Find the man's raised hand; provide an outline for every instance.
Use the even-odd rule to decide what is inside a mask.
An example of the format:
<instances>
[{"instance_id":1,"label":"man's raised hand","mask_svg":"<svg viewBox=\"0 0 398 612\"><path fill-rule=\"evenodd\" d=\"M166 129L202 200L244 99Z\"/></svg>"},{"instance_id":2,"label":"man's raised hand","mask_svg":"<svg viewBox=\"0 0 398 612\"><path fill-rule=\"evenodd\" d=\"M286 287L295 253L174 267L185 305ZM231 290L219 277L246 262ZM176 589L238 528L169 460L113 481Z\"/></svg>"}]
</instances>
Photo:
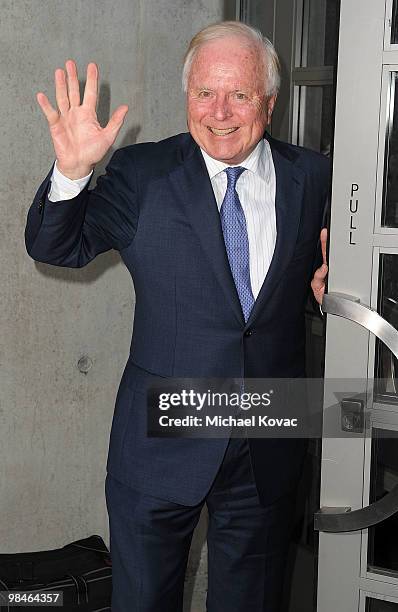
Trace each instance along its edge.
<instances>
[{"instance_id":1,"label":"man's raised hand","mask_svg":"<svg viewBox=\"0 0 398 612\"><path fill-rule=\"evenodd\" d=\"M55 72L55 88L58 111L53 108L45 94L41 92L37 94L37 101L47 119L57 160L57 166L61 173L71 179L81 178L89 174L94 167L105 155L114 142L122 125L128 110L127 105L121 105L115 110L106 126L102 128L98 121L96 111L98 95L98 69L95 63L89 63L87 67L87 75L83 101L80 101L79 85L76 65L73 60L68 60L65 65L67 71L58 68Z\"/></svg>"}]
</instances>

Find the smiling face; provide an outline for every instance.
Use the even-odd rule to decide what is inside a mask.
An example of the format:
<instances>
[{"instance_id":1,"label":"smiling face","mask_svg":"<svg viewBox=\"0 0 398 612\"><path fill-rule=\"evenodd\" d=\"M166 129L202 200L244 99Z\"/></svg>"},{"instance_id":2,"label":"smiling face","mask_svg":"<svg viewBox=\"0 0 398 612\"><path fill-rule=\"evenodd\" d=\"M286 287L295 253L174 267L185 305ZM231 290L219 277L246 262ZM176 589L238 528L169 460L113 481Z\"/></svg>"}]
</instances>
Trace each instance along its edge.
<instances>
[{"instance_id":1,"label":"smiling face","mask_svg":"<svg viewBox=\"0 0 398 612\"><path fill-rule=\"evenodd\" d=\"M187 118L188 128L196 143L212 157L227 164L239 164L250 154L263 136L266 127L270 121L276 96L267 97L265 92L264 69L261 57L257 48L240 37L232 36L205 43L198 51L194 58L188 81L187 100Z\"/></svg>"}]
</instances>

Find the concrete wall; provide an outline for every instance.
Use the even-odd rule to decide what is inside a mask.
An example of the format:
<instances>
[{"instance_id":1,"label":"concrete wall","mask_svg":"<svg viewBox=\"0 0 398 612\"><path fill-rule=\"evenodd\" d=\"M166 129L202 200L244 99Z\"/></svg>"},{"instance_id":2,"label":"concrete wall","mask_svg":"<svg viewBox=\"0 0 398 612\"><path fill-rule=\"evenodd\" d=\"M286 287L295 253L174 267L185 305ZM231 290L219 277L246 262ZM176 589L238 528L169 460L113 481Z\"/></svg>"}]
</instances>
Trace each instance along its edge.
<instances>
[{"instance_id":1,"label":"concrete wall","mask_svg":"<svg viewBox=\"0 0 398 612\"><path fill-rule=\"evenodd\" d=\"M94 59L100 67L101 81L99 115L103 122L115 106L127 102L131 108L116 146L147 140L157 140L185 129L184 102L180 86L181 61L187 42L196 31L210 22L233 16L234 0L228 8L222 0L43 0L0 0L0 124L1 128L0 195L0 290L0 552L12 552L53 548L97 532L108 540L104 488L105 466L115 393L128 353L135 297L130 279L115 252L102 255L83 270L68 270L35 263L25 253L23 233L27 209L37 188L54 159L46 123L35 100L35 92L42 90L53 96L53 71L71 56L76 59L83 81L87 62ZM86 372L80 372L78 365L81 358L92 367ZM198 554L189 567L192 576L200 560ZM195 548L200 551L203 531Z\"/></svg>"}]
</instances>

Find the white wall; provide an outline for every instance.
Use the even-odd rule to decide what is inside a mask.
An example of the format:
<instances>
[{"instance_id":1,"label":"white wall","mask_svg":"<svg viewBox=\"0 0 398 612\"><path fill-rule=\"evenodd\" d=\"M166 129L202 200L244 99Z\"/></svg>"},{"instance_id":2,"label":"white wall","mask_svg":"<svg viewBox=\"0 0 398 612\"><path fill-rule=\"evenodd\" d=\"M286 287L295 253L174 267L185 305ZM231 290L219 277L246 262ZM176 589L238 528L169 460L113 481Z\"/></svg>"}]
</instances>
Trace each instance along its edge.
<instances>
[{"instance_id":1,"label":"white wall","mask_svg":"<svg viewBox=\"0 0 398 612\"><path fill-rule=\"evenodd\" d=\"M27 210L37 188L54 159L45 121L35 100L35 92L43 90L53 97L53 71L69 57L76 58L83 79L86 63L92 59L99 64L101 77L101 97L99 112L102 121L119 103L129 103L130 112L116 146L144 140L157 140L185 129L184 102L180 87L181 60L188 41L199 28L224 16L224 3L220 0L119 0L112 2L101 0L19 0L11 2L0 0L0 132L1 136L0 183L0 288L0 531L1 553L53 548L96 532L107 539L107 519L104 498L104 477L109 433L117 387L128 352L134 305L132 284L116 253L103 254L83 270L68 270L35 263L25 253L23 234ZM89 356L93 364L86 375L76 365L82 356Z\"/></svg>"}]
</instances>

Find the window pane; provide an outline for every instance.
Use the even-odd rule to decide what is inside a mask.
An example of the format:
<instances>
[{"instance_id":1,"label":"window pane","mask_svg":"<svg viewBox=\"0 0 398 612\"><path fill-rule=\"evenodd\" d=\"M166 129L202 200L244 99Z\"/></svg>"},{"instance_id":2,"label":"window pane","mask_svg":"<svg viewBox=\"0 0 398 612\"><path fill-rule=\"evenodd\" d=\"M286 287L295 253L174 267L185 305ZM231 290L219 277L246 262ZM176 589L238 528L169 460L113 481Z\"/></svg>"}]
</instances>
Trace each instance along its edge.
<instances>
[{"instance_id":1,"label":"window pane","mask_svg":"<svg viewBox=\"0 0 398 612\"><path fill-rule=\"evenodd\" d=\"M366 598L366 612L398 612L398 604L386 601L370 598Z\"/></svg>"},{"instance_id":2,"label":"window pane","mask_svg":"<svg viewBox=\"0 0 398 612\"><path fill-rule=\"evenodd\" d=\"M330 154L331 145L333 134L333 119L334 97L334 90L332 85L325 85L321 86L299 86L299 106L297 132L297 144L321 152L326 155Z\"/></svg>"},{"instance_id":3,"label":"window pane","mask_svg":"<svg viewBox=\"0 0 398 612\"><path fill-rule=\"evenodd\" d=\"M301 57L298 65L302 67L335 65L336 61L338 41L339 0L304 0L303 4L302 25L301 52Z\"/></svg>"},{"instance_id":4,"label":"window pane","mask_svg":"<svg viewBox=\"0 0 398 612\"><path fill-rule=\"evenodd\" d=\"M382 225L389 227L398 227L398 103L398 96L398 72L392 72L389 94L389 115L387 123L387 128L385 154L385 164L384 175L383 196Z\"/></svg>"},{"instance_id":5,"label":"window pane","mask_svg":"<svg viewBox=\"0 0 398 612\"><path fill-rule=\"evenodd\" d=\"M398 4L397 0L394 0L393 5L392 17L391 24L391 44L398 44Z\"/></svg>"},{"instance_id":6,"label":"window pane","mask_svg":"<svg viewBox=\"0 0 398 612\"><path fill-rule=\"evenodd\" d=\"M270 6L263 0L245 0L240 2L240 20L257 28L264 33L264 28L268 27L269 29L271 24L269 22L273 15L270 11Z\"/></svg>"},{"instance_id":7,"label":"window pane","mask_svg":"<svg viewBox=\"0 0 398 612\"><path fill-rule=\"evenodd\" d=\"M383 254L380 256L379 273L378 300L377 312L394 327L398 329L398 255L392 254ZM381 342L377 340L376 345L375 376L375 380L376 400L381 401L394 402L398 401L398 361L391 351Z\"/></svg>"},{"instance_id":8,"label":"window pane","mask_svg":"<svg viewBox=\"0 0 398 612\"><path fill-rule=\"evenodd\" d=\"M370 502L372 503L382 498L392 490L398 483L398 432L390 430L375 428L372 432L371 482L370 487ZM385 570L396 572L398 578L398 514L396 514L369 529L368 548L368 569Z\"/></svg>"}]
</instances>

